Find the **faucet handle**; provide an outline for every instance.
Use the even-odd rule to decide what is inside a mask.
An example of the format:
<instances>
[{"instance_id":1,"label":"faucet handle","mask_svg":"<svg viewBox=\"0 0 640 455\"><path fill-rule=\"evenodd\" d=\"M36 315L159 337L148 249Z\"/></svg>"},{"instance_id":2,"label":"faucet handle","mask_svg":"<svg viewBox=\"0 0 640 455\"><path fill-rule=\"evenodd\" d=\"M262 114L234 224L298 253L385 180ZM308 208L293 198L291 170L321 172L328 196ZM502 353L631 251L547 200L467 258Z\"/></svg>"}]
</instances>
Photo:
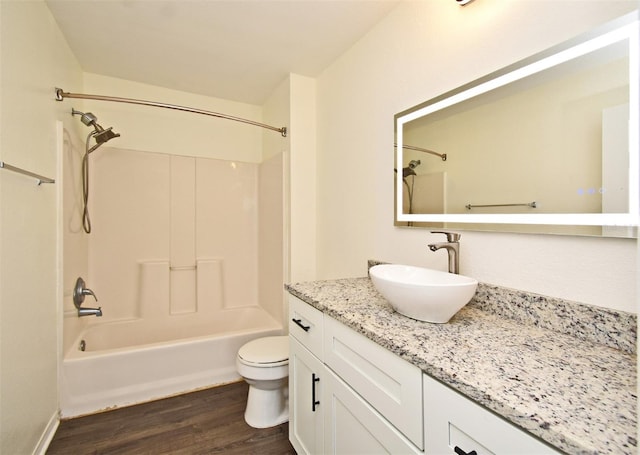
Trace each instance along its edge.
<instances>
[{"instance_id":1,"label":"faucet handle","mask_svg":"<svg viewBox=\"0 0 640 455\"><path fill-rule=\"evenodd\" d=\"M83 279L79 277L76 282L73 293L73 300L75 307L79 309L84 301L86 295L92 295L96 301L98 300L95 294L91 289L85 288L85 283Z\"/></svg>"},{"instance_id":2,"label":"faucet handle","mask_svg":"<svg viewBox=\"0 0 640 455\"><path fill-rule=\"evenodd\" d=\"M97 303L98 300L95 294L91 289L85 288L82 290L82 294L85 296L89 295L93 296Z\"/></svg>"},{"instance_id":3,"label":"faucet handle","mask_svg":"<svg viewBox=\"0 0 640 455\"><path fill-rule=\"evenodd\" d=\"M431 233L436 234L445 234L446 236L447 242L459 242L461 235L461 234L455 232L443 231L431 231Z\"/></svg>"}]
</instances>

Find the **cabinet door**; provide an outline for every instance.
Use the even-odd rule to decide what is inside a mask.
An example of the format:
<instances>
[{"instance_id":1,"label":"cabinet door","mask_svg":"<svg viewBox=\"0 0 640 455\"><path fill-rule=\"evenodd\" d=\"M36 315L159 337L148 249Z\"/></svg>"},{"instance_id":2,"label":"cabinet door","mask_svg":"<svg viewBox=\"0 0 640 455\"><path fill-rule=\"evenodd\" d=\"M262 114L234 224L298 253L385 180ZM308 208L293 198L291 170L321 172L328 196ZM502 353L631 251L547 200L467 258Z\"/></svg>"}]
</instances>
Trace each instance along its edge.
<instances>
[{"instance_id":1,"label":"cabinet door","mask_svg":"<svg viewBox=\"0 0 640 455\"><path fill-rule=\"evenodd\" d=\"M559 455L559 452L503 419L495 415L476 403L430 377L425 375L423 379L424 391L425 453L439 455L464 453L482 455L504 454L533 455L553 454Z\"/></svg>"},{"instance_id":2,"label":"cabinet door","mask_svg":"<svg viewBox=\"0 0 640 455\"><path fill-rule=\"evenodd\" d=\"M294 448L299 455L308 454L323 454L323 396L322 391L325 367L321 362L293 337L290 335L289 372L289 410L290 414L289 427L289 438Z\"/></svg>"},{"instance_id":3,"label":"cabinet door","mask_svg":"<svg viewBox=\"0 0 640 455\"><path fill-rule=\"evenodd\" d=\"M417 448L334 373L327 369L324 375L323 403L324 409L325 453L339 455L351 455L364 454L368 455L385 454L423 454Z\"/></svg>"},{"instance_id":4,"label":"cabinet door","mask_svg":"<svg viewBox=\"0 0 640 455\"><path fill-rule=\"evenodd\" d=\"M418 447L423 449L422 371L393 353L330 317L324 317L324 363L353 389Z\"/></svg>"}]
</instances>

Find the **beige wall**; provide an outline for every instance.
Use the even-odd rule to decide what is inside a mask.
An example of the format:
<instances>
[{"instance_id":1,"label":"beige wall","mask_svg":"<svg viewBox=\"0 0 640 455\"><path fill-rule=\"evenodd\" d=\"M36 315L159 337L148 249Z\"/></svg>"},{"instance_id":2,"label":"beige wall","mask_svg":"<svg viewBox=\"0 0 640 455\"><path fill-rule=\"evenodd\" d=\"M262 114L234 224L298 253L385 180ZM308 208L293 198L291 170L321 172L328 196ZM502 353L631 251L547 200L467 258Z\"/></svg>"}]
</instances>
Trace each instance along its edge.
<instances>
[{"instance_id":1,"label":"beige wall","mask_svg":"<svg viewBox=\"0 0 640 455\"><path fill-rule=\"evenodd\" d=\"M27 454L44 445L41 437L46 438L54 428L58 411L57 392L58 332L60 326L58 279L56 198L60 188L59 184L37 186L34 180L1 169L0 179L0 454ZM62 178L57 172L56 119L61 119L68 127L72 123L68 105L54 101L54 87L59 84L76 90L81 87L81 71L44 3L40 1L1 1L0 5L1 91L0 160L49 177Z\"/></svg>"},{"instance_id":2,"label":"beige wall","mask_svg":"<svg viewBox=\"0 0 640 455\"><path fill-rule=\"evenodd\" d=\"M393 227L393 118L394 114L567 39L632 10L638 3L634 1L597 1L477 0L462 8L451 1L403 2L351 49L330 66L318 79L318 208L316 214L318 221L318 278L361 276L366 273L366 259L371 258L445 269L447 261L443 252L428 252L426 244L441 238L424 230ZM636 240L467 232L462 235L461 272L481 281L602 306L636 311L638 274Z\"/></svg>"},{"instance_id":3,"label":"beige wall","mask_svg":"<svg viewBox=\"0 0 640 455\"><path fill-rule=\"evenodd\" d=\"M291 118L291 143L289 182L290 218L290 281L295 282L316 279L316 258L318 247L316 240L316 232L318 224L323 222L316 217L316 205L317 201L316 184L317 151L316 146L316 85L315 80L297 75L291 75L291 102L290 106Z\"/></svg>"}]
</instances>

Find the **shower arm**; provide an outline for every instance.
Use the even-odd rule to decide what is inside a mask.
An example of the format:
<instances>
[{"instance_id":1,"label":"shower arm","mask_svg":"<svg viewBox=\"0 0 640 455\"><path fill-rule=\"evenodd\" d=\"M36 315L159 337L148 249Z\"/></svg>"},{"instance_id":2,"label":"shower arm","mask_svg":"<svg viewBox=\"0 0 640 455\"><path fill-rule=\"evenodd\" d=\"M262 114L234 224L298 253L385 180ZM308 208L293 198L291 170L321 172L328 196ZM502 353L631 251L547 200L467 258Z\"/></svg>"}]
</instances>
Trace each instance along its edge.
<instances>
[{"instance_id":1,"label":"shower arm","mask_svg":"<svg viewBox=\"0 0 640 455\"><path fill-rule=\"evenodd\" d=\"M149 106L158 107L175 110L194 113L216 117L248 124L278 132L285 138L287 135L287 127L280 128L265 124L242 118L200 109L164 103L142 100L126 98L108 96L85 94L72 93L66 92L60 88L56 88L56 101L62 101L66 98L85 99L116 102Z\"/></svg>"},{"instance_id":2,"label":"shower arm","mask_svg":"<svg viewBox=\"0 0 640 455\"><path fill-rule=\"evenodd\" d=\"M439 157L443 160L441 161L446 161L447 159L447 154L441 154L437 152L430 150L414 146L403 144L402 147L404 149L418 151L434 155ZM394 144L394 147L397 147L397 144Z\"/></svg>"}]
</instances>

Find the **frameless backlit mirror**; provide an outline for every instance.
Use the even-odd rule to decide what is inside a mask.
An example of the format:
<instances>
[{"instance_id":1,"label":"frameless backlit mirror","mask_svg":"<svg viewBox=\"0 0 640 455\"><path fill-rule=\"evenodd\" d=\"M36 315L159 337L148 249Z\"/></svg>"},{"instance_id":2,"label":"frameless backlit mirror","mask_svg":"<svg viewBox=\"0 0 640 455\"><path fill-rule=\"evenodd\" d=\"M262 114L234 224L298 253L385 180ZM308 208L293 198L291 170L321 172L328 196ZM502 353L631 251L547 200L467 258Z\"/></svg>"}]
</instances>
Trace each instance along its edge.
<instances>
[{"instance_id":1,"label":"frameless backlit mirror","mask_svg":"<svg viewBox=\"0 0 640 455\"><path fill-rule=\"evenodd\" d=\"M636 236L639 217L638 110L638 49L639 31L637 11L589 34L556 47L396 115L396 225L405 225L527 232L544 232L631 237Z\"/></svg>"}]
</instances>

